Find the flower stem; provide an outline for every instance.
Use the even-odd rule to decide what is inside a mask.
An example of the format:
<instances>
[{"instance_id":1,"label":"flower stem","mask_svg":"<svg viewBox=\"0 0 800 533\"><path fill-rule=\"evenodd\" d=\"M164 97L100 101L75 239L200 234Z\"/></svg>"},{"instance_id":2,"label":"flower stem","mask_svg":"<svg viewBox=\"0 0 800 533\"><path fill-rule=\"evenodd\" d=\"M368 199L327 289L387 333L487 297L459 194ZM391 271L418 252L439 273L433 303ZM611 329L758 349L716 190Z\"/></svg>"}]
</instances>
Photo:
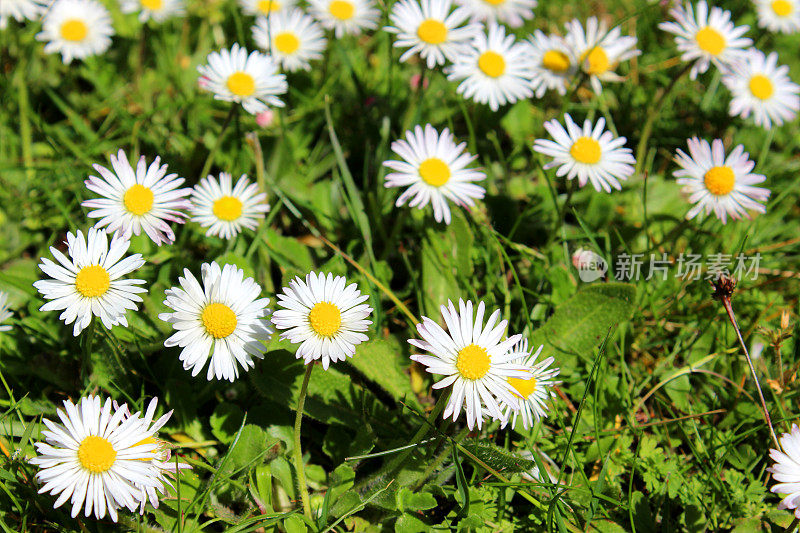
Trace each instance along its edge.
<instances>
[{"instance_id":1,"label":"flower stem","mask_svg":"<svg viewBox=\"0 0 800 533\"><path fill-rule=\"evenodd\" d=\"M222 125L220 132L214 145L207 157L200 173L198 180L206 177L210 169L217 151L219 150L226 131L234 115L238 112L239 104L233 104Z\"/></svg>"},{"instance_id":2,"label":"flower stem","mask_svg":"<svg viewBox=\"0 0 800 533\"><path fill-rule=\"evenodd\" d=\"M83 359L81 366L81 372L83 379L88 376L91 365L91 359L92 347L95 334L96 323L96 319L93 315L86 329L86 334L82 337Z\"/></svg>"},{"instance_id":3,"label":"flower stem","mask_svg":"<svg viewBox=\"0 0 800 533\"><path fill-rule=\"evenodd\" d=\"M297 478L298 491L302 502L304 514L309 520L313 520L309 498L301 445L301 427L304 405L311 373L315 363L306 364L306 370L300 392L296 414L294 429L294 459Z\"/></svg>"}]
</instances>

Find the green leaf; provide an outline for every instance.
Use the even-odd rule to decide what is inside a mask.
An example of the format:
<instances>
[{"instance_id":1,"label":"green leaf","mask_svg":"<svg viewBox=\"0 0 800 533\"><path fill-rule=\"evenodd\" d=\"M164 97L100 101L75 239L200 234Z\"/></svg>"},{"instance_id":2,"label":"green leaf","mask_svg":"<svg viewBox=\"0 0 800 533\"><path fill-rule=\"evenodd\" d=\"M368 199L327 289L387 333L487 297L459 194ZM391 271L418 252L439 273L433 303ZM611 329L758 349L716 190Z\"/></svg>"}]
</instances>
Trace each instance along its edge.
<instances>
[{"instance_id":1,"label":"green leaf","mask_svg":"<svg viewBox=\"0 0 800 533\"><path fill-rule=\"evenodd\" d=\"M467 224L461 216L454 216L450 227L443 229L438 226L428 227L422 243L421 256L422 287L423 293L423 309L425 314L429 316L438 316L439 306L446 303L448 299L456 300L463 295L457 279L469 279L472 272L472 266L470 252L472 247L473 237Z\"/></svg>"},{"instance_id":2,"label":"green leaf","mask_svg":"<svg viewBox=\"0 0 800 533\"><path fill-rule=\"evenodd\" d=\"M488 442L475 439L470 439L465 441L462 446L492 468L498 471L516 473L529 471L535 468L536 464L533 460L525 459L512 454L506 450Z\"/></svg>"},{"instance_id":3,"label":"green leaf","mask_svg":"<svg viewBox=\"0 0 800 533\"><path fill-rule=\"evenodd\" d=\"M399 362L406 357L407 352L394 337L386 339L374 339L358 346L354 357L346 360L366 377L377 384L396 400L402 400L412 406L417 408L421 407L411 387L410 379Z\"/></svg>"},{"instance_id":4,"label":"green leaf","mask_svg":"<svg viewBox=\"0 0 800 533\"><path fill-rule=\"evenodd\" d=\"M307 527L304 521L300 516L296 515L292 515L284 520L284 528L287 533L304 533L307 531Z\"/></svg>"},{"instance_id":5,"label":"green leaf","mask_svg":"<svg viewBox=\"0 0 800 533\"><path fill-rule=\"evenodd\" d=\"M236 405L229 403L222 403L217 406L210 418L210 423L213 435L220 441L225 444L230 443L233 439L244 418L244 411Z\"/></svg>"},{"instance_id":6,"label":"green leaf","mask_svg":"<svg viewBox=\"0 0 800 533\"><path fill-rule=\"evenodd\" d=\"M397 508L402 511L420 511L434 508L437 504L436 500L433 495L428 492L413 492L409 489L404 487L399 491L397 493Z\"/></svg>"},{"instance_id":7,"label":"green leaf","mask_svg":"<svg viewBox=\"0 0 800 533\"><path fill-rule=\"evenodd\" d=\"M216 262L222 267L226 264L234 265L244 271L246 277L255 277L255 271L249 261L243 257L233 252L226 252L216 258Z\"/></svg>"},{"instance_id":8,"label":"green leaf","mask_svg":"<svg viewBox=\"0 0 800 533\"><path fill-rule=\"evenodd\" d=\"M580 291L556 309L553 315L531 337L533 346L544 345L543 356L559 354L577 356L590 361L592 350L602 342L608 330L619 323L629 319L633 313L636 290L633 285L621 283L604 283L589 286ZM563 356L558 363L565 364Z\"/></svg>"},{"instance_id":9,"label":"green leaf","mask_svg":"<svg viewBox=\"0 0 800 533\"><path fill-rule=\"evenodd\" d=\"M277 441L277 439L269 439L265 431L259 427L252 424L246 424L242 430L241 435L235 445L230 451L228 460L224 466L225 473L230 474L246 467L255 465Z\"/></svg>"},{"instance_id":10,"label":"green leaf","mask_svg":"<svg viewBox=\"0 0 800 533\"><path fill-rule=\"evenodd\" d=\"M332 367L325 371L320 370L312 374L309 384L304 410L305 415L315 420L326 423L336 423L352 427L354 421L362 418L362 397L371 396L369 392L354 384L349 376ZM268 401L293 410L297 404L305 367L302 361L295 359L293 354L285 350L275 350L267 353L264 362L248 373L248 378L257 391ZM370 422L387 426L388 417L385 408L376 401Z\"/></svg>"}]
</instances>

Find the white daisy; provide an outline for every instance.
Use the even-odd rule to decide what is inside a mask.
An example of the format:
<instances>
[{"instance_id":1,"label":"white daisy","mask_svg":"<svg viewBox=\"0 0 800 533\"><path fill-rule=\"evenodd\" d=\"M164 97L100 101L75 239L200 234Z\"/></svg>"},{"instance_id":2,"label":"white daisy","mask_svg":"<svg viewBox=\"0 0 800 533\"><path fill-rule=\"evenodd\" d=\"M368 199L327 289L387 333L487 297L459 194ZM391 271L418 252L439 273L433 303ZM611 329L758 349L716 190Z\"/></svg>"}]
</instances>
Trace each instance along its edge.
<instances>
[{"instance_id":1,"label":"white daisy","mask_svg":"<svg viewBox=\"0 0 800 533\"><path fill-rule=\"evenodd\" d=\"M115 234L110 243L106 231L90 228L85 239L83 232L67 233L67 257L55 247L50 247L50 251L60 265L47 258L42 258L39 267L50 279L36 281L33 285L48 302L41 307L40 311L65 310L58 318L68 325L74 322L73 335L77 335L88 326L93 316L98 317L107 329L117 324L127 327L126 310L137 310L136 302L143 301L137 294L147 292L146 288L138 287L146 282L138 279L122 279L123 276L136 270L144 264L141 253L122 258L130 245L130 241Z\"/></svg>"},{"instance_id":2,"label":"white daisy","mask_svg":"<svg viewBox=\"0 0 800 533\"><path fill-rule=\"evenodd\" d=\"M340 38L347 34L358 35L364 31L377 28L377 22L381 13L377 8L373 0L309 0L309 8L312 15L328 30L333 30L336 38Z\"/></svg>"},{"instance_id":3,"label":"white daisy","mask_svg":"<svg viewBox=\"0 0 800 533\"><path fill-rule=\"evenodd\" d=\"M465 152L466 143L456 144L454 137L446 127L440 135L429 123L423 128L417 125L413 131L406 131L406 140L395 140L391 146L393 151L402 161L390 160L383 163L387 167L395 171L386 175L385 187L408 187L396 200L396 206L402 206L410 199L409 206L421 209L432 203L435 221L450 224L451 218L448 200L460 206L474 206L474 199L483 199L485 192L484 188L471 182L485 180L485 173L467 167L478 157Z\"/></svg>"},{"instance_id":4,"label":"white daisy","mask_svg":"<svg viewBox=\"0 0 800 533\"><path fill-rule=\"evenodd\" d=\"M512 429L514 429L518 416L521 416L523 427L527 430L543 417L547 417L546 406L547 401L553 393L550 388L559 383L553 379L561 372L559 368L548 368L554 361L553 356L538 362L536 361L544 346L540 346L535 353L529 352L527 339L523 339L511 348L510 355L517 356L509 362L522 365L528 368L530 373L530 379L523 379L511 377L507 379L519 401L518 410L501 401L501 405L503 412L503 418L501 429L505 427L510 419Z\"/></svg>"},{"instance_id":5,"label":"white daisy","mask_svg":"<svg viewBox=\"0 0 800 533\"><path fill-rule=\"evenodd\" d=\"M320 25L310 16L297 9L289 9L274 13L267 17L259 17L253 27L253 36L257 45L268 52L286 71L310 70L309 61L321 59L327 43L324 33Z\"/></svg>"},{"instance_id":6,"label":"white daisy","mask_svg":"<svg viewBox=\"0 0 800 533\"><path fill-rule=\"evenodd\" d=\"M800 107L800 87L790 80L788 66L778 66L778 55L774 51L767 56L755 49L750 49L744 61L733 66L730 72L723 76L722 80L733 95L729 110L731 115L747 119L752 113L755 124L770 129L773 124L780 125L795 118Z\"/></svg>"},{"instance_id":7,"label":"white daisy","mask_svg":"<svg viewBox=\"0 0 800 533\"><path fill-rule=\"evenodd\" d=\"M441 305L442 317L449 331L446 331L430 318L422 316L422 323L416 326L422 339L408 339L409 343L431 355L411 354L411 359L425 366L428 373L447 376L433 385L434 390L452 386L452 392L442 418L451 416L455 421L465 405L468 428L482 427L484 410L499 421L503 418L498 399L518 409L519 403L513 387L508 381L509 377L527 378L530 372L524 365L508 362L519 355L508 350L522 337L518 335L502 340L507 324L506 320L498 321L502 311L496 310L483 325L485 307L481 301L477 307L477 313L473 316L473 302L460 299L458 311L451 300L447 306Z\"/></svg>"},{"instance_id":8,"label":"white daisy","mask_svg":"<svg viewBox=\"0 0 800 533\"><path fill-rule=\"evenodd\" d=\"M572 180L577 176L579 184L582 188L589 181L597 191L611 192L612 188L621 190L620 180L625 180L633 174L635 161L631 149L624 147L626 137L615 137L613 133L605 130L605 119L600 117L594 127L589 119L585 121L582 128L575 124L570 115L565 114L566 129L555 119L544 123L545 128L554 140L537 139L532 147L535 151L553 158L550 162L544 165L545 169L559 167L555 175Z\"/></svg>"},{"instance_id":9,"label":"white daisy","mask_svg":"<svg viewBox=\"0 0 800 533\"><path fill-rule=\"evenodd\" d=\"M138 19L143 23L150 19L156 22L161 22L169 18L185 13L185 8L183 0L121 0L121 10L125 13L133 13L139 11Z\"/></svg>"},{"instance_id":10,"label":"white daisy","mask_svg":"<svg viewBox=\"0 0 800 533\"><path fill-rule=\"evenodd\" d=\"M778 483L771 487L771 492L785 495L778 506L779 509L794 509L796 518L800 518L800 429L797 424L793 424L790 433L784 433L780 439L781 450L770 449L769 455L775 463L767 469Z\"/></svg>"},{"instance_id":11,"label":"white daisy","mask_svg":"<svg viewBox=\"0 0 800 533\"><path fill-rule=\"evenodd\" d=\"M239 0L239 3L246 14L256 16L271 16L291 9L297 4L296 0Z\"/></svg>"},{"instance_id":12,"label":"white daisy","mask_svg":"<svg viewBox=\"0 0 800 533\"><path fill-rule=\"evenodd\" d=\"M744 54L744 49L752 44L752 40L743 36L750 28L746 25L736 27L731 20L731 13L718 7L712 7L709 14L709 8L705 0L700 0L694 9L688 2L685 7L679 6L670 10L671 15L676 21L660 23L659 28L675 35L677 49L682 52L681 60L688 62L695 61L690 74L692 79L707 71L711 62L724 72L729 66L741 60Z\"/></svg>"},{"instance_id":13,"label":"white daisy","mask_svg":"<svg viewBox=\"0 0 800 533\"><path fill-rule=\"evenodd\" d=\"M3 0L0 3L0 30L6 28L8 24L8 19L13 18L20 23L26 20L36 20L44 12L45 8L42 0Z\"/></svg>"},{"instance_id":14,"label":"white daisy","mask_svg":"<svg viewBox=\"0 0 800 533\"><path fill-rule=\"evenodd\" d=\"M164 304L174 311L159 314L160 319L172 324L176 332L164 342L166 347L179 346L182 350L180 356L185 370L191 369L193 377L198 375L210 357L207 375L209 382L213 377L234 381L239 376L239 364L246 372L255 365L252 357L263 358L265 347L262 342L270 339L272 332L267 318L270 312L268 307L269 298L259 298L262 289L253 279L244 277L244 271L228 263L221 269L216 262L201 265L202 286L187 268L179 279L180 288L174 287L167 290Z\"/></svg>"},{"instance_id":15,"label":"white daisy","mask_svg":"<svg viewBox=\"0 0 800 533\"><path fill-rule=\"evenodd\" d=\"M200 73L199 84L202 89L214 93L215 99L238 103L248 112L255 115L266 110L268 106L283 107L285 103L277 96L287 92L288 86L285 75L278 72L278 66L274 58L254 50L249 55L246 49L235 43L230 50L224 49L209 54L207 60L209 64L197 66Z\"/></svg>"},{"instance_id":16,"label":"white daisy","mask_svg":"<svg viewBox=\"0 0 800 533\"><path fill-rule=\"evenodd\" d=\"M249 182L246 175L242 175L233 187L231 174L222 172L218 181L211 176L203 178L193 190L190 211L193 216L191 220L208 229L206 235L212 235L219 236L224 239L230 239L237 235L243 228L255 229L270 207L266 202L266 194L259 192L258 184Z\"/></svg>"},{"instance_id":17,"label":"white daisy","mask_svg":"<svg viewBox=\"0 0 800 533\"><path fill-rule=\"evenodd\" d=\"M47 429L41 432L47 441L34 443L38 455L29 461L40 468L35 478L44 484L38 492L59 495L54 505L55 509L69 500L72 506L71 516L76 517L83 506L86 518L92 515L101 520L107 513L115 523L118 517L117 509L125 507L132 511L139 507L140 487L157 487L161 484L156 468L152 463L157 445L146 441L152 437L154 432L146 427L138 413L129 417L126 409L113 410L110 397L102 405L99 397L87 396L76 405L64 400L64 410L59 409L57 413L62 425L43 419Z\"/></svg>"},{"instance_id":18,"label":"white daisy","mask_svg":"<svg viewBox=\"0 0 800 533\"><path fill-rule=\"evenodd\" d=\"M556 35L547 35L537 29L528 39L531 46L532 61L534 65L532 80L532 87L537 98L542 98L547 90L555 90L561 95L565 95L570 82L574 79L577 69L577 62L573 56L573 52L564 38Z\"/></svg>"},{"instance_id":19,"label":"white daisy","mask_svg":"<svg viewBox=\"0 0 800 533\"><path fill-rule=\"evenodd\" d=\"M177 189L185 180L174 173L167 175L167 165L160 165L160 157L156 157L148 168L144 155L140 158L135 170L130 164L124 151L120 149L115 158L112 154L110 159L113 171L97 164L92 165L101 177L91 176L85 182L86 187L103 197L83 201L81 206L92 209L87 216L91 218L101 218L94 226L100 228L106 227L111 232L117 232L129 239L132 234L140 235L143 230L158 246L162 243L172 243L176 237L168 222L183 223L187 215L181 210L190 208L188 197L193 190L189 188Z\"/></svg>"},{"instance_id":20,"label":"white daisy","mask_svg":"<svg viewBox=\"0 0 800 533\"><path fill-rule=\"evenodd\" d=\"M287 339L292 343L301 343L296 353L297 358L303 358L306 365L321 358L323 367L326 371L332 362L342 361L355 354L356 345L369 339L364 333L372 322L368 318L373 309L364 303L368 299L369 295L362 295L355 282L347 286L345 277L329 274L310 272L304 280L298 277L289 282L289 286L283 288L283 293L278 295L278 304L286 309L274 311L272 322L278 329L287 330L280 334L282 339Z\"/></svg>"},{"instance_id":21,"label":"white daisy","mask_svg":"<svg viewBox=\"0 0 800 533\"><path fill-rule=\"evenodd\" d=\"M754 0L758 15L758 25L769 30L769 31L790 34L800 31L800 0Z\"/></svg>"},{"instance_id":22,"label":"white daisy","mask_svg":"<svg viewBox=\"0 0 800 533\"><path fill-rule=\"evenodd\" d=\"M107 9L98 0L55 0L44 14L41 32L37 34L36 38L47 43L44 48L45 53L61 53L63 62L68 65L74 59L82 59L105 52L111 44L111 37L114 33L111 17Z\"/></svg>"},{"instance_id":23,"label":"white daisy","mask_svg":"<svg viewBox=\"0 0 800 533\"><path fill-rule=\"evenodd\" d=\"M401 0L392 7L390 15L391 26L384 28L398 36L393 46L407 49L399 59L403 63L416 54L426 61L428 68L433 68L437 65L444 65L446 61L453 61L460 49L468 45L481 29L480 24L464 24L470 14L463 6L451 11L453 0L421 0L421 4L414 0Z\"/></svg>"},{"instance_id":24,"label":"white daisy","mask_svg":"<svg viewBox=\"0 0 800 533\"><path fill-rule=\"evenodd\" d=\"M463 49L456 57L453 65L449 68L448 79L452 81L462 80L456 91L465 98L488 105L495 112L500 106L533 96L532 83L536 66L532 58L533 54L530 44L523 42L516 43L513 35L506 36L504 27L491 22L488 28L488 33L478 33L471 42L470 46Z\"/></svg>"},{"instance_id":25,"label":"white daisy","mask_svg":"<svg viewBox=\"0 0 800 533\"><path fill-rule=\"evenodd\" d=\"M707 141L694 138L688 140L689 156L679 149L674 161L683 168L672 173L683 187L683 192L689 196L689 202L696 204L685 216L690 220L702 211L709 215L712 211L725 224L728 215L734 219L749 218L748 209L762 213L767 210L763 204L770 196L769 189L753 186L766 180L765 176L751 173L756 164L749 160L749 155L740 144L726 157L723 141L716 138L711 146Z\"/></svg>"},{"instance_id":26,"label":"white daisy","mask_svg":"<svg viewBox=\"0 0 800 533\"><path fill-rule=\"evenodd\" d=\"M0 290L0 332L8 331L12 329L12 326L8 324L2 324L6 321L14 314L9 310L8 299L8 294Z\"/></svg>"},{"instance_id":27,"label":"white daisy","mask_svg":"<svg viewBox=\"0 0 800 533\"><path fill-rule=\"evenodd\" d=\"M591 17L587 20L585 29L577 19L566 24L567 32L565 39L573 54L577 58L584 73L589 76L590 83L597 94L602 90L601 82L610 81L621 81L623 78L614 72L619 63L630 59L642 53L635 48L637 44L637 38L632 36L622 36L621 29L617 26L609 31L605 21L600 21L595 17Z\"/></svg>"},{"instance_id":28,"label":"white daisy","mask_svg":"<svg viewBox=\"0 0 800 533\"><path fill-rule=\"evenodd\" d=\"M473 20L487 23L492 22L502 23L512 28L516 28L522 26L525 20L529 20L534 17L533 10L538 4L537 0L456 0L462 5L468 9Z\"/></svg>"},{"instance_id":29,"label":"white daisy","mask_svg":"<svg viewBox=\"0 0 800 533\"><path fill-rule=\"evenodd\" d=\"M152 435L137 444L151 444L155 446L153 452L154 456L149 462L155 467L156 477L160 483L156 485L139 485L135 484L140 491L138 498L140 502L140 511L142 514L148 502L156 509L159 505L159 495L165 495L168 487L173 488L171 479L181 470L192 468L188 464L171 460L171 444L158 438L158 432L170 418L173 413L172 409L154 422L153 420L159 399L155 396L150 402L142 421L143 428ZM119 407L114 401L114 409L121 409L126 413L123 420L131 416L126 403Z\"/></svg>"}]
</instances>

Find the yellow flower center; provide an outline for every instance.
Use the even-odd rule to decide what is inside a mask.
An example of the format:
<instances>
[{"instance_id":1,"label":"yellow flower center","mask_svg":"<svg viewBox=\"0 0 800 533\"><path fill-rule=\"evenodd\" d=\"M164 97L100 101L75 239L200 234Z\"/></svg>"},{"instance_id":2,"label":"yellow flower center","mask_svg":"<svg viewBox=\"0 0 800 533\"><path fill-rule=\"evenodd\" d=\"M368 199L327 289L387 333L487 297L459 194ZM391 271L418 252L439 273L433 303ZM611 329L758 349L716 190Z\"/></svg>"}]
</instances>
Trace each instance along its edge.
<instances>
[{"instance_id":1,"label":"yellow flower center","mask_svg":"<svg viewBox=\"0 0 800 533\"><path fill-rule=\"evenodd\" d=\"M532 394L536 388L537 380L534 378L529 379L511 378L507 378L508 383L515 389L518 396L523 399L527 399Z\"/></svg>"},{"instance_id":2,"label":"yellow flower center","mask_svg":"<svg viewBox=\"0 0 800 533\"><path fill-rule=\"evenodd\" d=\"M723 166L715 166L708 170L704 176L704 182L708 191L717 196L725 196L733 190L735 183L735 176L733 171L729 167Z\"/></svg>"},{"instance_id":3,"label":"yellow flower center","mask_svg":"<svg viewBox=\"0 0 800 533\"><path fill-rule=\"evenodd\" d=\"M273 0L260 0L257 5L257 9L261 12L266 15L279 10L281 7L281 3L277 1Z\"/></svg>"},{"instance_id":4,"label":"yellow flower center","mask_svg":"<svg viewBox=\"0 0 800 533\"><path fill-rule=\"evenodd\" d=\"M435 187L439 187L445 184L449 181L451 174L449 167L445 162L438 158L433 157L425 160L419 165L419 173L424 182Z\"/></svg>"},{"instance_id":5,"label":"yellow flower center","mask_svg":"<svg viewBox=\"0 0 800 533\"><path fill-rule=\"evenodd\" d=\"M231 222L238 219L242 215L243 205L239 199L233 196L222 196L213 203L212 209L213 213L218 219Z\"/></svg>"},{"instance_id":6,"label":"yellow flower center","mask_svg":"<svg viewBox=\"0 0 800 533\"><path fill-rule=\"evenodd\" d=\"M595 164L601 159L602 151L600 144L594 139L590 137L583 136L578 138L573 144L570 150L570 155L577 161L584 164Z\"/></svg>"},{"instance_id":7,"label":"yellow flower center","mask_svg":"<svg viewBox=\"0 0 800 533\"><path fill-rule=\"evenodd\" d=\"M774 0L771 4L772 9L775 14L780 17L787 17L792 13L793 9L791 2L784 0Z\"/></svg>"},{"instance_id":8,"label":"yellow flower center","mask_svg":"<svg viewBox=\"0 0 800 533\"><path fill-rule=\"evenodd\" d=\"M352 18L356 9L353 4L346 0L334 0L329 5L329 11L331 15L340 20L348 20Z\"/></svg>"},{"instance_id":9,"label":"yellow flower center","mask_svg":"<svg viewBox=\"0 0 800 533\"><path fill-rule=\"evenodd\" d=\"M556 50L548 50L544 55L542 59L542 64L545 68L554 72L564 72L568 70L570 66L569 57L563 52Z\"/></svg>"},{"instance_id":10,"label":"yellow flower center","mask_svg":"<svg viewBox=\"0 0 800 533\"><path fill-rule=\"evenodd\" d=\"M772 81L766 76L761 74L757 74L752 77L749 82L749 88L752 94L757 98L763 100L767 100L773 95L774 89Z\"/></svg>"},{"instance_id":11,"label":"yellow flower center","mask_svg":"<svg viewBox=\"0 0 800 533\"><path fill-rule=\"evenodd\" d=\"M205 307L201 315L201 320L208 334L217 339L224 338L231 335L236 328L238 322L235 314L233 310L225 304L217 303L212 303Z\"/></svg>"},{"instance_id":12,"label":"yellow flower center","mask_svg":"<svg viewBox=\"0 0 800 533\"><path fill-rule=\"evenodd\" d=\"M703 51L715 56L719 55L726 48L726 42L724 36L719 31L707 26L697 32L695 38L698 45Z\"/></svg>"},{"instance_id":13,"label":"yellow flower center","mask_svg":"<svg viewBox=\"0 0 800 533\"><path fill-rule=\"evenodd\" d=\"M252 75L238 70L229 76L226 83L228 89L235 95L241 97L247 97L251 95L255 92L255 81Z\"/></svg>"},{"instance_id":14,"label":"yellow flower center","mask_svg":"<svg viewBox=\"0 0 800 533\"><path fill-rule=\"evenodd\" d=\"M163 0L140 0L143 7L151 11L157 11L162 9L163 5Z\"/></svg>"},{"instance_id":15,"label":"yellow flower center","mask_svg":"<svg viewBox=\"0 0 800 533\"><path fill-rule=\"evenodd\" d=\"M499 78L505 71L506 66L503 56L493 51L486 51L481 54L478 60L478 68L486 75L493 78Z\"/></svg>"},{"instance_id":16,"label":"yellow flower center","mask_svg":"<svg viewBox=\"0 0 800 533\"><path fill-rule=\"evenodd\" d=\"M110 277L107 271L101 265L92 265L83 268L76 274L75 284L76 288L81 295L88 298L92 298L101 296L107 292L110 287Z\"/></svg>"},{"instance_id":17,"label":"yellow flower center","mask_svg":"<svg viewBox=\"0 0 800 533\"><path fill-rule=\"evenodd\" d=\"M136 184L126 190L123 199L123 203L128 212L137 216L142 216L152 209L154 201L154 194L152 190L140 184Z\"/></svg>"},{"instance_id":18,"label":"yellow flower center","mask_svg":"<svg viewBox=\"0 0 800 533\"><path fill-rule=\"evenodd\" d=\"M342 322L341 317L341 312L337 306L328 302L318 302L311 310L308 316L309 321L312 328L319 335L325 337L331 337L339 331Z\"/></svg>"},{"instance_id":19,"label":"yellow flower center","mask_svg":"<svg viewBox=\"0 0 800 533\"><path fill-rule=\"evenodd\" d=\"M456 365L458 371L463 378L471 380L476 380L481 378L486 375L490 368L491 363L491 359L486 350L482 347L475 344L470 344L459 351L457 356Z\"/></svg>"},{"instance_id":20,"label":"yellow flower center","mask_svg":"<svg viewBox=\"0 0 800 533\"><path fill-rule=\"evenodd\" d=\"M417 35L419 39L428 44L437 45L443 43L447 37L447 28L441 21L432 19L425 19L419 26L417 30Z\"/></svg>"},{"instance_id":21,"label":"yellow flower center","mask_svg":"<svg viewBox=\"0 0 800 533\"><path fill-rule=\"evenodd\" d=\"M584 64L584 70L591 75L599 75L608 71L611 65L607 54L603 48L599 46L596 46L583 55L582 60Z\"/></svg>"},{"instance_id":22,"label":"yellow flower center","mask_svg":"<svg viewBox=\"0 0 800 533\"><path fill-rule=\"evenodd\" d=\"M110 442L104 438L97 436L88 436L81 442L77 453L80 464L86 469L95 474L99 474L108 471L114 464L117 454Z\"/></svg>"},{"instance_id":23,"label":"yellow flower center","mask_svg":"<svg viewBox=\"0 0 800 533\"><path fill-rule=\"evenodd\" d=\"M75 42L83 41L88 36L88 26L82 20L76 19L69 19L61 24L60 31L61 37L65 40Z\"/></svg>"},{"instance_id":24,"label":"yellow flower center","mask_svg":"<svg viewBox=\"0 0 800 533\"><path fill-rule=\"evenodd\" d=\"M280 52L286 54L292 54L297 51L300 46L300 41L294 33L290 32L283 32L276 35L274 41L275 48Z\"/></svg>"},{"instance_id":25,"label":"yellow flower center","mask_svg":"<svg viewBox=\"0 0 800 533\"><path fill-rule=\"evenodd\" d=\"M492 6L498 6L503 4L506 0L484 0L484 2Z\"/></svg>"}]
</instances>

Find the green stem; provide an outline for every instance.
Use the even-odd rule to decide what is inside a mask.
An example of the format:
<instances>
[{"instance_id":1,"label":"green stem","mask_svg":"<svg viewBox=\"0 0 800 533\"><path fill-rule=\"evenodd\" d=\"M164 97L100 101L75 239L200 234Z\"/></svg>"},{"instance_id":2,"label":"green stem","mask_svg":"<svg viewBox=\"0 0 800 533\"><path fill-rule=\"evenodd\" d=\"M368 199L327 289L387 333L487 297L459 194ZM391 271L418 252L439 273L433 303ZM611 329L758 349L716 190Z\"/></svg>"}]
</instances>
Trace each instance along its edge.
<instances>
[{"instance_id":1,"label":"green stem","mask_svg":"<svg viewBox=\"0 0 800 533\"><path fill-rule=\"evenodd\" d=\"M314 363L306 364L306 370L300 392L297 409L294 427L294 459L297 478L298 490L302 502L304 514L308 519L313 521L306 478L301 443L301 431L302 417L308 386Z\"/></svg>"},{"instance_id":2,"label":"green stem","mask_svg":"<svg viewBox=\"0 0 800 533\"><path fill-rule=\"evenodd\" d=\"M436 420L443 410L447 402L448 394L441 394L434 407L424 422L408 444L411 446L418 444L427 434L432 427L434 427ZM391 472L405 462L409 455L413 452L413 448L409 448L404 452L395 457L385 468L386 472Z\"/></svg>"},{"instance_id":3,"label":"green stem","mask_svg":"<svg viewBox=\"0 0 800 533\"><path fill-rule=\"evenodd\" d=\"M20 62L20 69L16 77L19 99L19 117L20 133L22 148L22 154L26 177L30 181L34 179L35 173L33 166L32 145L32 132L30 122L30 106L27 83L25 75L27 68L26 62Z\"/></svg>"},{"instance_id":4,"label":"green stem","mask_svg":"<svg viewBox=\"0 0 800 533\"><path fill-rule=\"evenodd\" d=\"M93 316L86 330L86 334L82 337L83 345L83 359L81 367L82 373L84 378L88 376L91 365L91 359L92 347L95 334L96 322L96 318Z\"/></svg>"},{"instance_id":5,"label":"green stem","mask_svg":"<svg viewBox=\"0 0 800 533\"><path fill-rule=\"evenodd\" d=\"M640 139L636 152L636 163L635 174L639 174L645 159L647 150L647 144L652 132L654 123L659 114L667 96L671 93L679 80L691 69L692 63L688 63L671 81L667 88L659 97L657 101L651 108L646 121L642 129L642 133Z\"/></svg>"},{"instance_id":6,"label":"green stem","mask_svg":"<svg viewBox=\"0 0 800 533\"><path fill-rule=\"evenodd\" d=\"M199 179L205 178L207 176L213 162L214 157L221 145L225 133L234 115L237 111L240 105L234 103L231 108L223 124L215 144L207 157L200 173Z\"/></svg>"}]
</instances>

